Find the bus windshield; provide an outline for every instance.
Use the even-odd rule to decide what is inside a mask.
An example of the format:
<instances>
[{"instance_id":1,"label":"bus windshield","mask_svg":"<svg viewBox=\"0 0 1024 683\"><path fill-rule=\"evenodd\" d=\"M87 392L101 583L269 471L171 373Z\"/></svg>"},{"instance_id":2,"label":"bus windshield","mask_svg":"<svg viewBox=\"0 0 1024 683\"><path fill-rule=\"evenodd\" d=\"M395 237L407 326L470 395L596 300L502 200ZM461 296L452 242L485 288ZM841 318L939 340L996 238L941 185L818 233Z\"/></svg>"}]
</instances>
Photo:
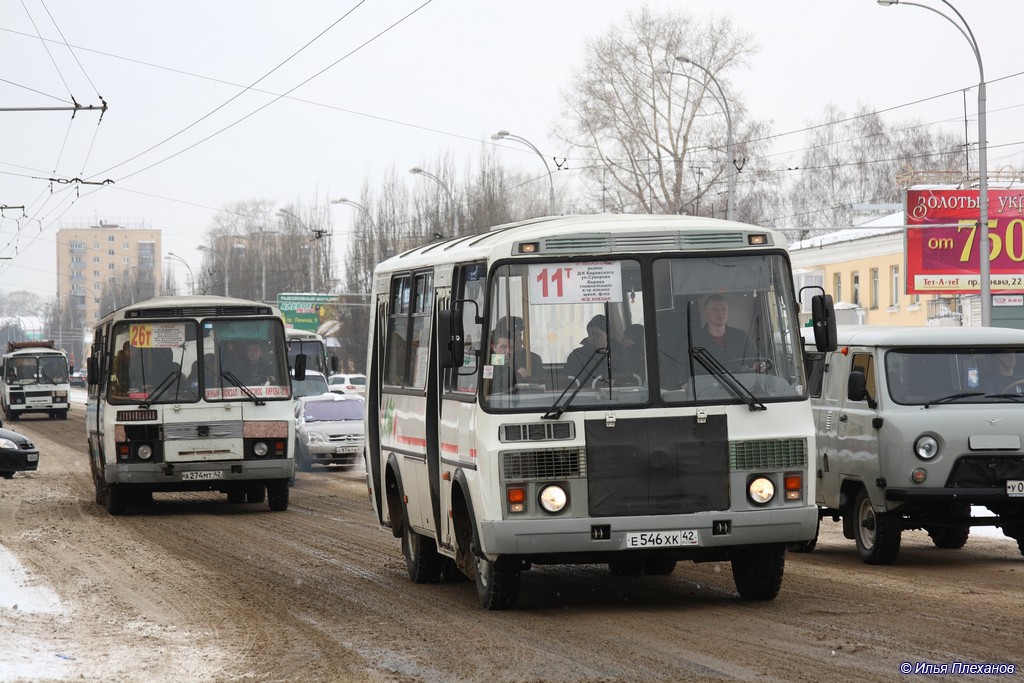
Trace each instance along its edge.
<instances>
[{"instance_id":1,"label":"bus windshield","mask_svg":"<svg viewBox=\"0 0 1024 683\"><path fill-rule=\"evenodd\" d=\"M290 386L285 365L283 341L270 320L207 320L202 323L202 334L198 334L198 323L194 320L158 322L122 322L115 325L112 335L114 354L108 397L112 402L145 404L195 402L201 397L207 400L225 400L290 397Z\"/></svg>"},{"instance_id":2,"label":"bus windshield","mask_svg":"<svg viewBox=\"0 0 1024 683\"><path fill-rule=\"evenodd\" d=\"M69 382L66 358L62 355L53 354L40 356L28 355L14 358L8 362L6 382L10 384L63 384Z\"/></svg>"},{"instance_id":3,"label":"bus windshield","mask_svg":"<svg viewBox=\"0 0 1024 683\"><path fill-rule=\"evenodd\" d=\"M558 410L660 403L744 403L762 406L763 402L806 398L800 339L792 339L788 331L799 327L790 293L788 264L783 255L759 254L714 257L692 255L644 261L629 259L603 261L499 265L492 277L489 292L489 342L482 352L482 395L488 408L534 411L548 407Z\"/></svg>"}]
</instances>

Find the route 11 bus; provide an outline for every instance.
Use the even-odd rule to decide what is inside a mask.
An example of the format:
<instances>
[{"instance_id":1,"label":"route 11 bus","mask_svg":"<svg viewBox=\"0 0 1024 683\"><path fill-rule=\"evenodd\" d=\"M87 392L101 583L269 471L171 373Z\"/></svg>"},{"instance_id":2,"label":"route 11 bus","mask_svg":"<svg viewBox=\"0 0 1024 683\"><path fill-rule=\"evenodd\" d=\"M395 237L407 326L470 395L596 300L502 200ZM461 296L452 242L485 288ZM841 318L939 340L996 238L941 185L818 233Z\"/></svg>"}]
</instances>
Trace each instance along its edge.
<instances>
[{"instance_id":1,"label":"route 11 bus","mask_svg":"<svg viewBox=\"0 0 1024 683\"><path fill-rule=\"evenodd\" d=\"M23 415L30 413L45 413L51 418L66 419L69 408L70 389L67 356L63 351L57 349L53 340L39 341L8 342L7 351L0 362L0 398L4 415L9 420L17 420Z\"/></svg>"},{"instance_id":2,"label":"route 11 bus","mask_svg":"<svg viewBox=\"0 0 1024 683\"><path fill-rule=\"evenodd\" d=\"M782 234L743 224L691 217L607 215L543 218L432 243L386 260L375 271L368 361L366 466L370 495L380 525L400 538L408 572L415 582L433 582L456 568L474 581L482 606L498 610L516 604L521 572L536 564L605 563L614 574L669 574L679 560L730 561L737 590L744 599L773 600L781 586L786 544L815 535L814 429L803 367L803 351L789 259ZM815 297L815 327L824 348L835 333L828 297ZM720 344L713 336L725 309L729 328Z\"/></svg>"},{"instance_id":3,"label":"route 11 bus","mask_svg":"<svg viewBox=\"0 0 1024 683\"><path fill-rule=\"evenodd\" d=\"M294 473L294 422L284 329L280 313L272 306L245 300L210 296L158 297L111 312L96 325L87 366L89 388L86 423L90 461L97 501L112 514L122 514L130 504L147 504L155 491L211 490L226 493L230 503L267 501L271 510L286 510L289 500L289 482ZM305 358L301 355L296 363L298 373L304 373Z\"/></svg>"}]
</instances>

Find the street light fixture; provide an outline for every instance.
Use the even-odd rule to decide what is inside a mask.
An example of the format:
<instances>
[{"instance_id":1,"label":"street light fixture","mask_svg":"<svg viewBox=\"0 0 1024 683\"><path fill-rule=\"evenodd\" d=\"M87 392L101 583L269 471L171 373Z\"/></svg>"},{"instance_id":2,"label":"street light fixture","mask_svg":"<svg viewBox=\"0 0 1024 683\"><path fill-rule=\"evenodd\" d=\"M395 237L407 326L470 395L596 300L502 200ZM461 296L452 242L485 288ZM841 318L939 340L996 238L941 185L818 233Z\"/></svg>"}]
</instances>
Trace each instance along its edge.
<instances>
[{"instance_id":1,"label":"street light fixture","mask_svg":"<svg viewBox=\"0 0 1024 683\"><path fill-rule=\"evenodd\" d=\"M172 252L168 252L165 258L172 258L178 260L186 267L189 278L188 283L190 295L194 295L194 277L190 266L186 260L180 256Z\"/></svg>"},{"instance_id":2,"label":"street light fixture","mask_svg":"<svg viewBox=\"0 0 1024 683\"><path fill-rule=\"evenodd\" d=\"M988 220L989 208L987 178L988 173L987 162L986 87L983 64L978 43L969 25L959 11L947 0L939 0L956 14L960 23L941 11L927 5L897 0L877 0L880 6L889 6L899 4L923 8L939 15L954 25L967 40L975 56L979 71L978 100L979 193L979 269L982 327L991 326L992 306L991 292L989 226Z\"/></svg>"},{"instance_id":3,"label":"street light fixture","mask_svg":"<svg viewBox=\"0 0 1024 683\"><path fill-rule=\"evenodd\" d=\"M519 142L527 146L531 149L540 157L546 168L549 179L549 203L548 212L551 216L555 215L555 197L552 172L546 159L536 146L524 138L515 134L511 134L508 130L503 129L491 136L491 139L497 141L507 139Z\"/></svg>"},{"instance_id":4,"label":"street light fixture","mask_svg":"<svg viewBox=\"0 0 1024 683\"><path fill-rule=\"evenodd\" d=\"M721 104L726 118L727 128L727 148L726 152L728 164L727 193L727 205L726 216L727 220L734 220L735 187L738 170L736 166L733 133L733 128L731 114L724 90L719 82L712 72L700 64L694 61L687 55L677 55L675 60L686 64L690 64L704 72L716 86L719 92ZM687 74L677 74L689 78Z\"/></svg>"},{"instance_id":5,"label":"street light fixture","mask_svg":"<svg viewBox=\"0 0 1024 683\"><path fill-rule=\"evenodd\" d=\"M204 245L199 245L195 248L200 251L206 252L215 257L221 262L223 270L224 296L226 297L230 296L229 291L229 270L227 260L218 252Z\"/></svg>"},{"instance_id":6,"label":"street light fixture","mask_svg":"<svg viewBox=\"0 0 1024 683\"><path fill-rule=\"evenodd\" d=\"M338 199L330 200L330 204L343 204L352 206L364 214L372 225L376 228L376 225L372 215L368 209L360 203L344 198L340 198Z\"/></svg>"},{"instance_id":7,"label":"street light fixture","mask_svg":"<svg viewBox=\"0 0 1024 683\"><path fill-rule=\"evenodd\" d=\"M330 234L320 230L311 230L297 215L286 209L282 208L277 211L279 216L290 218L294 220L304 229L311 232L315 240ZM316 290L314 283L314 249L310 246L305 246L302 248L308 250L309 292L313 294Z\"/></svg>"},{"instance_id":8,"label":"street light fixture","mask_svg":"<svg viewBox=\"0 0 1024 683\"><path fill-rule=\"evenodd\" d=\"M448 196L453 217L453 236L459 235L459 224L458 213L453 194L446 184L438 177L426 171L419 167L412 167L409 172L415 175L422 175L432 179L439 184Z\"/></svg>"}]
</instances>

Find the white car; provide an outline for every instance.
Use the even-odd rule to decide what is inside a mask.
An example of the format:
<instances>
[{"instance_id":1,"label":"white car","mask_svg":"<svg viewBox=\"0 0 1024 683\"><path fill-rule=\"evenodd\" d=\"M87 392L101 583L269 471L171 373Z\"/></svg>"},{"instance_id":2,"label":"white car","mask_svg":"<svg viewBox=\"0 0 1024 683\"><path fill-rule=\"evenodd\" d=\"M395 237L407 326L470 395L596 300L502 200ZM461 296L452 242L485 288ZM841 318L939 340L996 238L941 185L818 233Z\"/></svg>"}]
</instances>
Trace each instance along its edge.
<instances>
[{"instance_id":1,"label":"white car","mask_svg":"<svg viewBox=\"0 0 1024 683\"><path fill-rule=\"evenodd\" d=\"M329 377L328 382L330 391L335 393L346 394L354 394L363 395L365 392L366 382L366 378L364 374L334 374Z\"/></svg>"},{"instance_id":2,"label":"white car","mask_svg":"<svg viewBox=\"0 0 1024 683\"><path fill-rule=\"evenodd\" d=\"M318 396L329 392L327 381L323 374L316 371L306 370L304 380L296 380L293 375L291 379L292 391L292 399L298 399L307 396Z\"/></svg>"},{"instance_id":3,"label":"white car","mask_svg":"<svg viewBox=\"0 0 1024 683\"><path fill-rule=\"evenodd\" d=\"M363 421L365 400L361 397L329 393L321 396L308 396L298 399L295 406L296 426L296 468L302 471L310 471L313 464L334 464L352 467L362 455L364 443L364 428Z\"/></svg>"}]
</instances>

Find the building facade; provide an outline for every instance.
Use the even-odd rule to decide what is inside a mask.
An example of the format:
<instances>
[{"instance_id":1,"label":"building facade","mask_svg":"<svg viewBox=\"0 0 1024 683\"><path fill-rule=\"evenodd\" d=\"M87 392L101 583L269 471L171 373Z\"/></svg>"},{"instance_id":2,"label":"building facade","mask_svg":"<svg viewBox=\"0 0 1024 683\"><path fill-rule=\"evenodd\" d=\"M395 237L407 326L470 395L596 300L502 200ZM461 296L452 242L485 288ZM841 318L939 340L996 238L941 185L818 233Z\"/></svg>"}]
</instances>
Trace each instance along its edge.
<instances>
[{"instance_id":1,"label":"building facade","mask_svg":"<svg viewBox=\"0 0 1024 683\"><path fill-rule=\"evenodd\" d=\"M56 247L58 299L59 305L70 308L70 321L78 339L108 312L122 306L154 296L159 292L162 278L161 265L161 232L157 229L136 229L102 222L93 227L62 229L58 231Z\"/></svg>"}]
</instances>

